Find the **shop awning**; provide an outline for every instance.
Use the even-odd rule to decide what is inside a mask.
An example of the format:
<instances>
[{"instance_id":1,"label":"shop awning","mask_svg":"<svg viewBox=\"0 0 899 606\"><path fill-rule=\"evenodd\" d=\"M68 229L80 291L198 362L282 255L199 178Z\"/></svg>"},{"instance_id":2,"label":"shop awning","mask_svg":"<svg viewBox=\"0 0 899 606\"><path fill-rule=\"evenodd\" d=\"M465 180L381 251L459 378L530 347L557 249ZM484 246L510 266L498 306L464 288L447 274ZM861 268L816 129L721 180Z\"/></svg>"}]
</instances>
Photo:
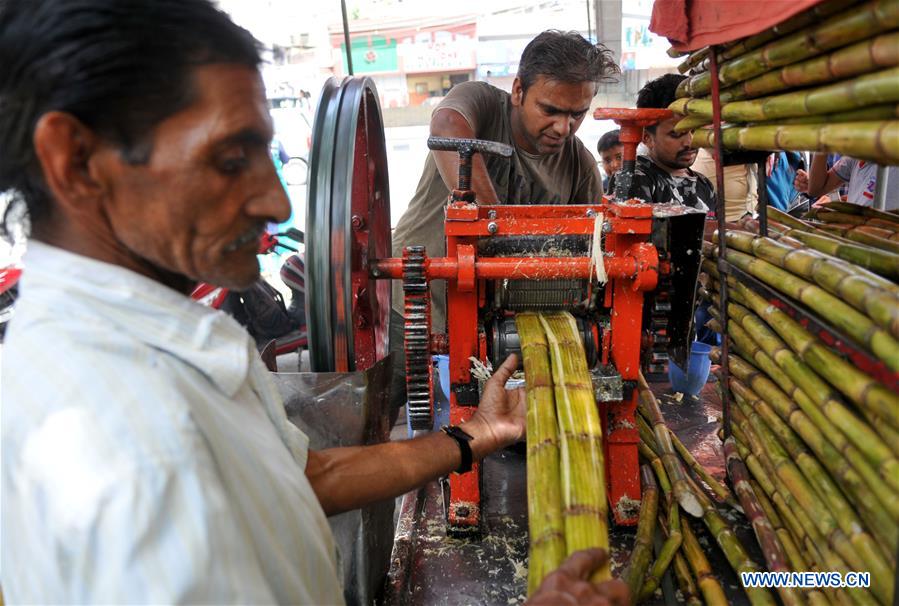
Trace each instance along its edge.
<instances>
[{"instance_id":1,"label":"shop awning","mask_svg":"<svg viewBox=\"0 0 899 606\"><path fill-rule=\"evenodd\" d=\"M822 0L766 0L762 2L755 0L655 0L649 29L658 35L668 38L674 48L681 51L692 51L710 45L734 40L759 33L796 14L803 12Z\"/></svg>"}]
</instances>

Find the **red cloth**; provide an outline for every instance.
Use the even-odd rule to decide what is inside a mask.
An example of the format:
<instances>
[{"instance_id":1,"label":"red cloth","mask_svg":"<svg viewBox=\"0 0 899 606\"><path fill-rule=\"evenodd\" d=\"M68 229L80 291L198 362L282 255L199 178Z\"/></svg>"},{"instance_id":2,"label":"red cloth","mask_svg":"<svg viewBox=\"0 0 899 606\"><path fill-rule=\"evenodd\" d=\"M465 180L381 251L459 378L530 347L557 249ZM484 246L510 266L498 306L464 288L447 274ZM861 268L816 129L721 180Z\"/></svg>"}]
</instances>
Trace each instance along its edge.
<instances>
[{"instance_id":1,"label":"red cloth","mask_svg":"<svg viewBox=\"0 0 899 606\"><path fill-rule=\"evenodd\" d=\"M680 51L693 51L709 45L728 42L759 33L790 17L806 10L822 0L766 0L762 3L755 0L655 0L649 29L656 34L668 38L674 48Z\"/></svg>"}]
</instances>

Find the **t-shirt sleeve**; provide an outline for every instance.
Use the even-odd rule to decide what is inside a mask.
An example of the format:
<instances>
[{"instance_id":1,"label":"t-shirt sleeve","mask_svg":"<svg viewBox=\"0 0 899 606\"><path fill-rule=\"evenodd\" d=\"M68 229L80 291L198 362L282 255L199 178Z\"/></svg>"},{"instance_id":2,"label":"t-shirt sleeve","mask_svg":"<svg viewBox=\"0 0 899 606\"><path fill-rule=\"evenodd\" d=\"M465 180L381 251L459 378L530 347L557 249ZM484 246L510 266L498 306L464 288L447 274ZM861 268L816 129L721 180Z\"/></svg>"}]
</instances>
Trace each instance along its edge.
<instances>
[{"instance_id":1,"label":"t-shirt sleeve","mask_svg":"<svg viewBox=\"0 0 899 606\"><path fill-rule=\"evenodd\" d=\"M846 182L850 181L852 170L857 161L849 156L843 156L838 159L831 169L836 175Z\"/></svg>"},{"instance_id":2,"label":"t-shirt sleeve","mask_svg":"<svg viewBox=\"0 0 899 606\"><path fill-rule=\"evenodd\" d=\"M465 82L454 86L434 112L444 109L450 109L459 113L468 123L477 136L480 136L486 126L485 117L496 116L498 111L497 94L489 84L482 82Z\"/></svg>"}]
</instances>

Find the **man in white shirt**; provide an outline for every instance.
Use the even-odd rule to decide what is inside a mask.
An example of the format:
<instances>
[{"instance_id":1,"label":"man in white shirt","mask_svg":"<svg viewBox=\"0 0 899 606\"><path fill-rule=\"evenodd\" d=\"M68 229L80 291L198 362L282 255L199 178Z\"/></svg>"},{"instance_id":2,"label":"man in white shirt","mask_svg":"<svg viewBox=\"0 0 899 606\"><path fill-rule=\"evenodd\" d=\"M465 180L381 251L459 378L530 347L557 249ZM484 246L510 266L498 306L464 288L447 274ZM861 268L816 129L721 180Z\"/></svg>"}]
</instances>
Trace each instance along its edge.
<instances>
[{"instance_id":1,"label":"man in white shirt","mask_svg":"<svg viewBox=\"0 0 899 606\"><path fill-rule=\"evenodd\" d=\"M9 0L0 5L0 192L13 192L12 209L25 211L32 227L17 315L7 334L2 371L2 587L10 603L340 603L343 599L335 567L334 543L325 516L396 496L464 465L466 445L444 433L378 446L309 451L307 437L287 421L282 403L247 334L229 317L193 302L186 294L197 280L241 289L259 277L254 248L266 223L285 220L291 211L267 150L272 134L256 41L205 0ZM477 414L459 427L473 438L467 444L474 461L525 436L524 398L503 388L516 362L508 359L487 386ZM600 551L577 553L536 592L533 603L617 604L628 598L619 583L593 585L586 580L607 556Z\"/></svg>"},{"instance_id":2,"label":"man in white shirt","mask_svg":"<svg viewBox=\"0 0 899 606\"><path fill-rule=\"evenodd\" d=\"M878 164L845 156L838 159L831 169L827 169L827 154L815 153L812 158L807 176L797 178L797 185L805 189L813 199L832 192L844 184L848 184L847 202L869 207L873 206L876 190ZM899 167L892 166L887 168L887 177L885 210L893 210L899 208Z\"/></svg>"}]
</instances>

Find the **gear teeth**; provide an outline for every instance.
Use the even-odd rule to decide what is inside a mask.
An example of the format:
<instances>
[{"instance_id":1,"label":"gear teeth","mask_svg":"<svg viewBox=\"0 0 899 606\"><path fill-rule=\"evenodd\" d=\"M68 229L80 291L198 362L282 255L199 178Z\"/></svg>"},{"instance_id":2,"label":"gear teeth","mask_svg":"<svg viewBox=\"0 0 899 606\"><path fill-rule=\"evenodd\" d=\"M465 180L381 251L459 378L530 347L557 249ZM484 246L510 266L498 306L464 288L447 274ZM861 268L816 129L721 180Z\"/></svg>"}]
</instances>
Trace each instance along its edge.
<instances>
[{"instance_id":1,"label":"gear teeth","mask_svg":"<svg viewBox=\"0 0 899 606\"><path fill-rule=\"evenodd\" d=\"M431 429L433 422L432 406L433 396L433 368L430 357L430 313L428 283L425 272L426 259L425 248L421 246L411 246L404 249L403 258L404 322L405 355L406 359L407 414L413 429Z\"/></svg>"}]
</instances>

